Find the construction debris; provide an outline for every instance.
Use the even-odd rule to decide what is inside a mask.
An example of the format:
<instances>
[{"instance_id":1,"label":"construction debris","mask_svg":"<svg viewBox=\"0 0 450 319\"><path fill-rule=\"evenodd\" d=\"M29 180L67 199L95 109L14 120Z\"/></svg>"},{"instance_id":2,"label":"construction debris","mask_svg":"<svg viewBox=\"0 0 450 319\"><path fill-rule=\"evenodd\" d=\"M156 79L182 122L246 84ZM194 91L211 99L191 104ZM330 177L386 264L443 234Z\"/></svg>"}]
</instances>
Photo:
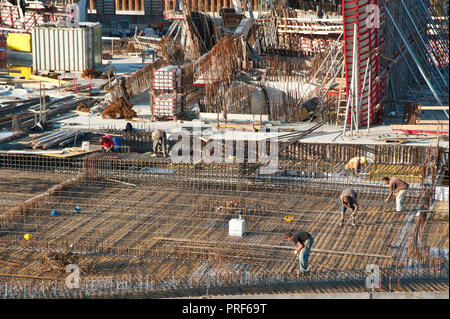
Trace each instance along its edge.
<instances>
[{"instance_id":1,"label":"construction debris","mask_svg":"<svg viewBox=\"0 0 450 319\"><path fill-rule=\"evenodd\" d=\"M42 262L44 269L48 272L53 270L57 270L65 272L67 266L71 264L78 264L78 256L73 254L72 252L65 253L55 252L50 251L43 256Z\"/></svg>"},{"instance_id":2,"label":"construction debris","mask_svg":"<svg viewBox=\"0 0 450 319\"><path fill-rule=\"evenodd\" d=\"M76 110L82 112L90 112L90 108L85 105L86 104L81 103L77 106Z\"/></svg>"},{"instance_id":3,"label":"construction debris","mask_svg":"<svg viewBox=\"0 0 450 319\"><path fill-rule=\"evenodd\" d=\"M102 113L102 118L108 117L113 119L118 118L122 118L131 120L132 119L137 116L137 113L132 109L133 105L127 100L122 97L118 97L106 107Z\"/></svg>"},{"instance_id":4,"label":"construction debris","mask_svg":"<svg viewBox=\"0 0 450 319\"><path fill-rule=\"evenodd\" d=\"M103 72L102 71L98 71L96 70L92 67L85 69L82 73L81 77L84 78L90 78L94 79L99 77L102 76Z\"/></svg>"}]
</instances>

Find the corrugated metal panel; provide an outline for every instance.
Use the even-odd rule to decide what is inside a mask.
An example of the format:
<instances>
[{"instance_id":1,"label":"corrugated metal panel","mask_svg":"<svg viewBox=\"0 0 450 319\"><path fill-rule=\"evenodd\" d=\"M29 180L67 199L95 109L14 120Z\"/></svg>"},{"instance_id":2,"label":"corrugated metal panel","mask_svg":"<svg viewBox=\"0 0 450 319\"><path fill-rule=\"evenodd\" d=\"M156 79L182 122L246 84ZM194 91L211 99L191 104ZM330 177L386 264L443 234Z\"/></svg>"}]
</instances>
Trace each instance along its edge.
<instances>
[{"instance_id":1,"label":"corrugated metal panel","mask_svg":"<svg viewBox=\"0 0 450 319\"><path fill-rule=\"evenodd\" d=\"M33 44L33 70L37 72L51 71L58 72L81 72L89 67L95 67L101 64L101 43L98 39L101 33L101 25L92 23L82 23L80 28L75 28L59 27L44 25L34 28L32 40Z\"/></svg>"},{"instance_id":2,"label":"corrugated metal panel","mask_svg":"<svg viewBox=\"0 0 450 319\"><path fill-rule=\"evenodd\" d=\"M162 16L163 12L163 0L145 0L145 11L146 15L158 16Z\"/></svg>"},{"instance_id":3,"label":"corrugated metal panel","mask_svg":"<svg viewBox=\"0 0 450 319\"><path fill-rule=\"evenodd\" d=\"M103 4L103 0L96 0L96 2L97 14L101 16L103 13L104 9Z\"/></svg>"},{"instance_id":4,"label":"corrugated metal panel","mask_svg":"<svg viewBox=\"0 0 450 319\"><path fill-rule=\"evenodd\" d=\"M115 0L103 0L103 14L107 15L110 14L115 14Z\"/></svg>"},{"instance_id":5,"label":"corrugated metal panel","mask_svg":"<svg viewBox=\"0 0 450 319\"><path fill-rule=\"evenodd\" d=\"M163 15L154 16L146 13L145 15L127 15L123 14L117 15L108 15L92 14L88 14L88 21L93 22L99 22L103 24L107 24L113 22L127 20L131 24L145 24L159 22L164 22L165 20Z\"/></svg>"}]
</instances>

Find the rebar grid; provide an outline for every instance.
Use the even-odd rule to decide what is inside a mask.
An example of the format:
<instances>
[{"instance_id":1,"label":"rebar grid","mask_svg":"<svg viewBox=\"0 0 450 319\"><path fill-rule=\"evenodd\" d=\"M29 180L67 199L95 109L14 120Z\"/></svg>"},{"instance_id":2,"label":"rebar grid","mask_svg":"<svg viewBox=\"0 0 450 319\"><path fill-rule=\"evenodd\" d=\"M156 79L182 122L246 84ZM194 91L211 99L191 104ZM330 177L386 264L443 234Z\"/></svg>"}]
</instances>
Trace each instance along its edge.
<instances>
[{"instance_id":1,"label":"rebar grid","mask_svg":"<svg viewBox=\"0 0 450 319\"><path fill-rule=\"evenodd\" d=\"M432 257L426 248L407 247L407 241L398 242L408 217L420 210L426 213L430 207L435 171L414 164L393 166L377 163L366 165L362 179L342 175L343 161L318 158L312 153L309 160L295 159L279 161L279 172L269 176L246 174L249 164L173 164L169 159L131 160L134 154L106 154L101 158L90 157L77 162L75 171L84 173L55 186L46 192L4 212L0 232L0 246L8 252L8 263L14 251L31 258L26 267L9 271L6 276L35 274L46 275L36 255L46 251L65 251L70 243L74 244L74 252L81 257L81 266L94 261L99 265L110 264L114 266L108 271L102 266L92 268L104 275L118 274L117 269L127 269L132 272L136 263L140 265L137 270L164 264L150 291L210 286L226 287L234 282L245 285L303 283L305 278L298 279L295 274L298 264L292 255L292 246L281 238L284 232L297 229L307 229L316 238L310 259L312 274L308 280L350 280L370 264L397 271L401 279L414 268L417 276L421 271L431 276L448 275L448 261ZM380 178L395 174L410 182L411 188L405 202L406 214L394 213L394 203L383 203L388 189L380 183ZM338 198L340 190L349 186L356 188L361 207L356 226L337 226L340 219ZM229 219L240 215L246 220L246 234L242 239L228 236L227 228ZM40 160L37 166L41 171L43 163L56 170L60 170L56 161ZM112 288L89 289L89 295L114 293ZM417 235L418 223L406 228L407 236ZM413 250L414 261L403 254L394 254L395 251ZM73 296L62 288L54 296ZM33 241L23 240L23 233L32 233ZM61 213L56 218L48 214L55 208ZM81 214L73 213L74 206L81 206ZM74 162L65 161L64 167L74 167ZM179 274L179 279L169 279L172 272ZM283 220L288 214L293 217L292 223ZM20 165L30 165L24 156ZM436 165L428 155L430 166ZM201 275L194 275L206 267ZM132 293L128 288L120 292ZM131 278L126 284L133 286ZM181 263L185 268L177 268Z\"/></svg>"},{"instance_id":2,"label":"rebar grid","mask_svg":"<svg viewBox=\"0 0 450 319\"><path fill-rule=\"evenodd\" d=\"M208 290L210 294L239 293L244 289L248 294L255 293L268 293L281 290L288 292L307 292L311 293L330 292L367 292L372 290L367 288L366 283L367 273L363 271L317 271L304 275L283 273L273 274L263 271L256 275L249 272L244 268L234 265L228 265L227 271L219 269L217 263L211 262L195 263L166 261L162 264L153 264L147 272L143 274L138 273L113 276L85 277L81 279L79 288L69 289L66 285L65 280L54 278L29 278L11 275L12 280L5 282L0 281L0 298L84 298L94 296L146 296L156 297L180 295L192 296L197 295L204 295ZM401 271L394 267L380 269L381 287L375 289L376 292L417 291L448 291L448 269L441 268L440 272L430 272L431 267L426 268L422 267L411 268L406 271ZM196 270L191 274L185 275L186 267L191 268L195 266ZM439 262L434 262L433 266L440 267Z\"/></svg>"},{"instance_id":3,"label":"rebar grid","mask_svg":"<svg viewBox=\"0 0 450 319\"><path fill-rule=\"evenodd\" d=\"M364 255L370 258L390 258L396 235L402 226L403 214L392 213L392 205L385 205L391 212L387 213L379 210L378 205L382 200L381 196L362 192L358 198L363 208L358 217L359 223L357 228L347 227L342 229L337 226L340 218L338 198L339 192L332 190L319 191L314 189L304 192L292 189L269 193L259 190L241 190L238 197L234 191L217 190L206 194L195 190L178 189L170 184L164 186L141 183L133 187L112 181L82 177L59 189L54 194L40 198L40 202L26 213L18 216L15 220L7 222L2 229L0 243L4 247L41 249L45 248L62 249L68 243L75 243L75 250L86 253L109 253L114 255L155 256L165 255L175 258L192 258L216 256L239 262L262 264L273 262L274 267L296 267L288 245L282 241L282 233L297 228L310 229L313 236L317 237L315 245L317 250L312 263L318 265L328 265L332 259L331 268L346 268L345 264L356 255ZM243 239L228 238L227 229L229 219L239 215L245 217L247 234ZM422 207L422 198L409 196L407 209L414 211ZM24 242L21 235L28 232L35 236L31 243ZM294 216L294 221L289 223L282 219L287 215ZM61 214L57 217L48 216L54 208ZM73 212L73 206L80 206L82 211L79 215ZM372 237L384 245L373 245ZM324 203L322 198L331 198L329 202ZM315 257L322 261L314 262Z\"/></svg>"}]
</instances>

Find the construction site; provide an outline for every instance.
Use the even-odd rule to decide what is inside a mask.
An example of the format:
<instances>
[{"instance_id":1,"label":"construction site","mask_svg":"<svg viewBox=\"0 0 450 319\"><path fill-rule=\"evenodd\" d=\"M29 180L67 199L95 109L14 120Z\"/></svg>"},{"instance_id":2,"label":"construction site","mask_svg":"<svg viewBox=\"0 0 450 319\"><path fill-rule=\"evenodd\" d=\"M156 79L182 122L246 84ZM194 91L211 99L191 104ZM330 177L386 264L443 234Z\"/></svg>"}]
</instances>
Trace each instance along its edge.
<instances>
[{"instance_id":1,"label":"construction site","mask_svg":"<svg viewBox=\"0 0 450 319\"><path fill-rule=\"evenodd\" d=\"M336 293L364 299L367 293L385 293L387 297L449 299L449 77L448 0L378 0L300 1L280 0L133 0L29 1L0 1L0 299L108 298L237 298L317 295L332 299ZM346 212L342 193L348 188L357 193L357 208ZM299 240L300 248L286 240L285 233L307 232L309 247ZM407 186L404 193L391 195L386 179L398 178ZM306 248L307 270L301 268ZM360 165L349 165L356 158Z\"/></svg>"}]
</instances>

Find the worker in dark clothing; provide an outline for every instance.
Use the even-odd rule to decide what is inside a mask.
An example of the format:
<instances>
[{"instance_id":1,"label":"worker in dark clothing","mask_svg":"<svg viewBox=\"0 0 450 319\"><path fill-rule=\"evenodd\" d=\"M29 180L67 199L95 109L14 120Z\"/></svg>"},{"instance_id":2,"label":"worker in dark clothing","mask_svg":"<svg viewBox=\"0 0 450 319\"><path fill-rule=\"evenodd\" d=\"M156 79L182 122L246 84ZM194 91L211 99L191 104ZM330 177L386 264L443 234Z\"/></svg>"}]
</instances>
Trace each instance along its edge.
<instances>
[{"instance_id":1,"label":"worker in dark clothing","mask_svg":"<svg viewBox=\"0 0 450 319\"><path fill-rule=\"evenodd\" d=\"M355 216L359 209L359 205L357 201L357 195L355 191L353 189L349 188L342 191L340 197L340 202L342 206L341 209L341 225L344 225L344 219L345 213L348 209L352 209L352 225L355 225Z\"/></svg>"},{"instance_id":2,"label":"worker in dark clothing","mask_svg":"<svg viewBox=\"0 0 450 319\"><path fill-rule=\"evenodd\" d=\"M309 256L312 245L314 241L313 237L308 232L304 231L293 232L285 233L284 238L294 243L296 246L294 253L299 259L300 271L303 272L307 271L308 261Z\"/></svg>"},{"instance_id":3,"label":"worker in dark clothing","mask_svg":"<svg viewBox=\"0 0 450 319\"><path fill-rule=\"evenodd\" d=\"M402 202L409 188L409 184L400 179L401 178L394 177L388 178L390 177L385 177L384 176L383 181L386 185L389 185L389 194L385 201L386 202L390 199L393 193L395 192L396 200L396 210L397 212L401 212L403 208L402 207Z\"/></svg>"},{"instance_id":4,"label":"worker in dark clothing","mask_svg":"<svg viewBox=\"0 0 450 319\"><path fill-rule=\"evenodd\" d=\"M158 129L152 132L152 138L153 150L154 154L151 155L153 156L157 156L157 152L159 147L162 147L163 149L164 156L168 156L167 143L167 138L166 133L163 129Z\"/></svg>"},{"instance_id":5,"label":"worker in dark clothing","mask_svg":"<svg viewBox=\"0 0 450 319\"><path fill-rule=\"evenodd\" d=\"M199 107L199 112L206 112L205 106L201 101L199 97L197 103Z\"/></svg>"},{"instance_id":6,"label":"worker in dark clothing","mask_svg":"<svg viewBox=\"0 0 450 319\"><path fill-rule=\"evenodd\" d=\"M133 130L132 124L128 122L127 122L126 126L124 130L126 133L131 133Z\"/></svg>"},{"instance_id":7,"label":"worker in dark clothing","mask_svg":"<svg viewBox=\"0 0 450 319\"><path fill-rule=\"evenodd\" d=\"M317 8L317 17L318 19L322 19L323 17L323 11L318 5Z\"/></svg>"}]
</instances>

